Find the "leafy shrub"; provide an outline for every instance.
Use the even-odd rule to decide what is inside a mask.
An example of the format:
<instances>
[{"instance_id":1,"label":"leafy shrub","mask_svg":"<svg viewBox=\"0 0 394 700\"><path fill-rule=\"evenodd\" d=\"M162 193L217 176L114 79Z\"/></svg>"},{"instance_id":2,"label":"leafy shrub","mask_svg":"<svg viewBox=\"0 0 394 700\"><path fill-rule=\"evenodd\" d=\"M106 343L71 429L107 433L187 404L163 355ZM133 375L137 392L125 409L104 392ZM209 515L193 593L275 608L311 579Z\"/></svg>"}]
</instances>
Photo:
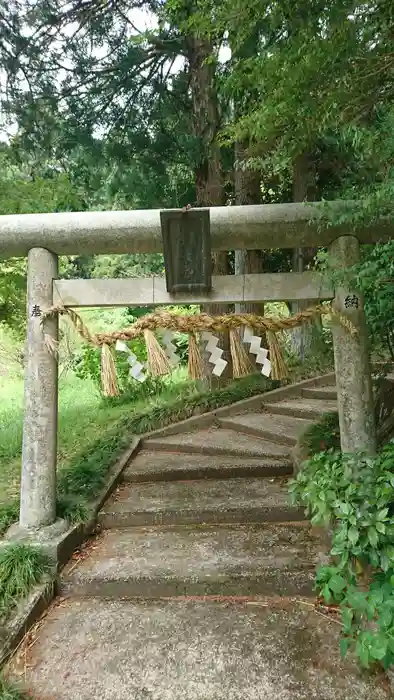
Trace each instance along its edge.
<instances>
[{"instance_id":1,"label":"leafy shrub","mask_svg":"<svg viewBox=\"0 0 394 700\"><path fill-rule=\"evenodd\" d=\"M340 449L340 440L339 419L338 412L330 412L325 414L316 422L311 425L305 432L302 437L302 444L307 448L310 455L323 451Z\"/></svg>"},{"instance_id":2,"label":"leafy shrub","mask_svg":"<svg viewBox=\"0 0 394 700\"><path fill-rule=\"evenodd\" d=\"M375 377L373 385L374 391L374 410L378 444L382 445L388 442L394 436L394 383L386 379L384 375ZM332 450L336 451L340 451L340 433L338 412L334 411L323 415L306 430L302 437L302 445L307 448L308 454L312 455L322 451Z\"/></svg>"},{"instance_id":3,"label":"leafy shrub","mask_svg":"<svg viewBox=\"0 0 394 700\"><path fill-rule=\"evenodd\" d=\"M161 382L160 378L148 376L145 382L141 383L134 379L130 379L129 374L130 366L127 360L127 354L122 352L116 352L114 356L117 372L119 387L122 396L128 400L140 398L156 394ZM75 374L81 379L89 378L93 381L99 391L101 387L101 350L89 344L85 344L75 357L73 367ZM128 343L130 350L135 354L138 360L142 363L146 362L146 350L145 345L142 339L138 338Z\"/></svg>"},{"instance_id":4,"label":"leafy shrub","mask_svg":"<svg viewBox=\"0 0 394 700\"><path fill-rule=\"evenodd\" d=\"M140 318L149 313L153 313L156 311L168 311L173 314L182 315L193 315L199 312L200 308L198 305L192 304L190 305L181 305L173 306L173 305L155 308L153 307L139 307L126 309L125 313L125 317L128 323L133 323ZM188 361L188 353L189 341L188 334L186 333L175 332L173 339L181 365L186 365Z\"/></svg>"},{"instance_id":5,"label":"leafy shrub","mask_svg":"<svg viewBox=\"0 0 394 700\"><path fill-rule=\"evenodd\" d=\"M341 648L343 655L350 649L355 650L362 666L367 667L379 662L386 668L394 662L394 443L389 443L377 457L343 455L332 451L318 454L306 463L303 469L290 484L291 501L305 506L314 525L331 525L332 531L331 565L319 567L316 580L317 591L327 603L337 603L340 607L343 625Z\"/></svg>"},{"instance_id":6,"label":"leafy shrub","mask_svg":"<svg viewBox=\"0 0 394 700\"><path fill-rule=\"evenodd\" d=\"M394 361L394 241L362 246L362 258L360 262L344 271L337 268L336 263L327 252L320 251L318 255L318 268L335 286L344 284L364 295L364 306L371 342L376 351L383 351L384 356L388 354Z\"/></svg>"}]
</instances>

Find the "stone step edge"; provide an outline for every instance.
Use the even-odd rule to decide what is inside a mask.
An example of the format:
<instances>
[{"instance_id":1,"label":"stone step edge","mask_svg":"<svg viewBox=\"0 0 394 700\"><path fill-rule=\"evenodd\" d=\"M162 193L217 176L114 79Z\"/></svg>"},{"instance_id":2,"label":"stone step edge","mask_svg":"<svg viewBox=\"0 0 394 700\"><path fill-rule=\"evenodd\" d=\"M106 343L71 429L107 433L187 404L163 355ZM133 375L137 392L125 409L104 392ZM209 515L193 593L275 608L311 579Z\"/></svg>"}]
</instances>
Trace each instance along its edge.
<instances>
[{"instance_id":1,"label":"stone step edge","mask_svg":"<svg viewBox=\"0 0 394 700\"><path fill-rule=\"evenodd\" d=\"M305 520L305 513L303 509L285 505L262 508L250 508L240 507L224 510L211 509L207 510L200 509L156 511L152 512L148 511L127 509L102 510L98 517L99 526L107 529L124 529L138 527L177 525L193 525L197 526L214 524L219 525L235 523L244 524L264 524L281 522L286 523Z\"/></svg>"},{"instance_id":2,"label":"stone step edge","mask_svg":"<svg viewBox=\"0 0 394 700\"><path fill-rule=\"evenodd\" d=\"M132 462L123 473L123 481L127 483L147 483L170 482L186 480L202 480L206 479L213 480L222 480L230 478L259 478L281 476L290 476L293 472L293 465L292 460L284 458L276 458L251 458L248 462L249 466L238 464L233 466L213 467L205 467L191 468L186 466L178 469L157 469L157 471L148 470L144 472L133 472L133 466ZM180 456L186 458L187 454L191 455L191 453L178 452ZM234 455L229 455L228 459L234 459ZM217 457L224 457L224 455L217 455ZM157 454L161 454L158 450ZM252 464L253 460L256 464Z\"/></svg>"},{"instance_id":3,"label":"stone step edge","mask_svg":"<svg viewBox=\"0 0 394 700\"><path fill-rule=\"evenodd\" d=\"M194 443L165 443L166 438L176 438L176 436L168 435L168 436L148 438L143 446L146 450L181 454L186 455L190 454L216 457L237 458L245 458L245 453L240 449L214 444L204 444L200 442ZM289 450L284 450L282 454L277 451L278 446L275 441L264 440L262 436L255 436L261 443L261 452L260 450L250 454L250 458L263 460L270 459L280 459L291 460L290 445L280 445L284 448L288 446ZM200 436L200 430L193 433L188 434L192 435ZM220 433L220 427L216 430ZM248 437L252 437L249 433ZM275 448L274 452L271 448Z\"/></svg>"},{"instance_id":4,"label":"stone step edge","mask_svg":"<svg viewBox=\"0 0 394 700\"><path fill-rule=\"evenodd\" d=\"M261 573L243 576L236 574L200 577L196 581L193 577L171 576L152 578L147 576L135 577L131 575L123 578L109 579L104 576L93 577L83 576L79 578L67 577L60 581L58 587L60 595L67 595L75 597L101 597L155 599L184 596L257 595L262 595L270 593L281 593L285 595L302 595L306 593L312 593L316 568L313 562L309 565L295 566L285 570L273 567L262 568Z\"/></svg>"},{"instance_id":5,"label":"stone step edge","mask_svg":"<svg viewBox=\"0 0 394 700\"><path fill-rule=\"evenodd\" d=\"M299 401L296 406L291 406L292 401L283 402L287 404L282 406L282 402L277 402L264 404L266 411L272 414L298 418L302 418L313 421L319 420L319 418L323 415L330 412L330 410L326 410L320 411L314 407L308 407L308 397L300 397ZM321 399L321 403L324 405L325 401ZM305 402L305 406L301 405L304 400ZM335 410L333 406L331 410Z\"/></svg>"},{"instance_id":6,"label":"stone step edge","mask_svg":"<svg viewBox=\"0 0 394 700\"><path fill-rule=\"evenodd\" d=\"M310 520L304 517L305 519L280 521L274 523L270 521L265 521L253 523L246 523L239 521L225 521L218 523L204 523L198 526L199 531L211 530L224 529L228 528L233 529L238 526L245 528L250 526L264 530L268 529L274 524L276 528L287 528L291 527L297 529L312 529L319 532L319 536L325 531L321 528L317 528L317 526L311 526ZM157 523L152 525L144 525L132 527L133 532L150 534L148 532L158 530L166 532L177 531L183 531L194 530L196 526L192 523L174 524L163 524ZM99 535L104 529L97 527L95 535ZM128 528L111 528L115 530L117 529L121 532Z\"/></svg>"},{"instance_id":7,"label":"stone step edge","mask_svg":"<svg viewBox=\"0 0 394 700\"><path fill-rule=\"evenodd\" d=\"M261 413L262 421L261 428L246 425L243 423L237 423L237 416L219 419L220 427L231 430L235 433L240 433L252 437L258 438L265 441L282 446L291 448L296 446L298 439L283 432L277 432L273 429L267 428L264 427L264 416L270 416L268 412ZM306 431L308 426L304 426Z\"/></svg>"},{"instance_id":8,"label":"stone step edge","mask_svg":"<svg viewBox=\"0 0 394 700\"><path fill-rule=\"evenodd\" d=\"M305 400L309 399L328 400L334 400L333 397L338 395L335 389L329 385L325 385L320 387L307 387L303 388L302 392L302 396Z\"/></svg>"}]
</instances>

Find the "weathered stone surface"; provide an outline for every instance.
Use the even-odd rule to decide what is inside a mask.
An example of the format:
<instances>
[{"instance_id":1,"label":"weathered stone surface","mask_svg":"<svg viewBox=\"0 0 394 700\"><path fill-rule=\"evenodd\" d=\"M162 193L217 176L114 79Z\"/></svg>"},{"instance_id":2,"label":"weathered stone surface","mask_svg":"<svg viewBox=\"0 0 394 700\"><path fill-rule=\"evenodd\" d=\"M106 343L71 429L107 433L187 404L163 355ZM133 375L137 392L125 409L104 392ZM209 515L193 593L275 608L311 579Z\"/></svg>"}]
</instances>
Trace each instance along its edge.
<instances>
[{"instance_id":1,"label":"weathered stone surface","mask_svg":"<svg viewBox=\"0 0 394 700\"><path fill-rule=\"evenodd\" d=\"M67 539L74 529L66 520L58 519L55 522L48 526L37 529L29 529L21 528L19 523L14 523L7 531L4 536L4 540L0 542L0 547L9 545L11 543L25 543L42 549L53 561L54 565L59 561L59 552L61 551L64 541Z\"/></svg>"},{"instance_id":2,"label":"weathered stone surface","mask_svg":"<svg viewBox=\"0 0 394 700\"><path fill-rule=\"evenodd\" d=\"M47 213L41 214L6 215L0 216L0 256L24 256L33 247L49 248L60 255L79 254L162 252L160 210L130 210L128 211ZM321 227L322 209L309 203L282 203L276 204L210 207L212 246L213 250L286 248L320 246L329 245L338 235L349 232L345 227ZM393 236L393 226L389 217L386 222L358 228L357 235L360 241L368 243L387 240ZM340 202L331 205L341 209L353 204Z\"/></svg>"},{"instance_id":3,"label":"weathered stone surface","mask_svg":"<svg viewBox=\"0 0 394 700\"><path fill-rule=\"evenodd\" d=\"M337 391L335 386L327 385L328 386L309 387L302 389L302 396L306 398L323 400L332 401L337 401Z\"/></svg>"},{"instance_id":4,"label":"weathered stone surface","mask_svg":"<svg viewBox=\"0 0 394 700\"><path fill-rule=\"evenodd\" d=\"M304 511L289 506L286 479L276 475L289 473L291 447L313 418L330 407L327 390L335 403L335 388L324 389L322 398L297 394L259 412L249 413L215 420L227 426L144 440L146 448L128 466L124 481L104 507L98 519L107 530L87 547L78 564L74 560L60 583L61 604L51 610L33 643L9 669L12 676L22 675L34 697L68 700L259 700L383 700L387 695L376 679L361 676L354 665L340 661L338 624L315 614L311 600L294 602L283 596L311 594L316 563L324 561L327 541L304 521ZM263 599L265 593L276 597Z\"/></svg>"},{"instance_id":5,"label":"weathered stone surface","mask_svg":"<svg viewBox=\"0 0 394 700\"><path fill-rule=\"evenodd\" d=\"M284 415L275 415L268 413L262 412L260 413L250 413L232 417L220 419L220 423L223 427L234 431L273 441L280 445L292 445L296 444L298 437L311 425L310 421L299 418L291 417Z\"/></svg>"},{"instance_id":6,"label":"weathered stone surface","mask_svg":"<svg viewBox=\"0 0 394 700\"><path fill-rule=\"evenodd\" d=\"M335 368L337 384L340 433L342 453L356 453L361 452L371 454L376 453L376 432L369 351L369 341L362 295L346 287L337 286L334 306L357 330L352 334L339 323L332 324ZM335 269L341 269L345 271L360 261L360 244L355 236L342 236L331 245L330 252L334 259Z\"/></svg>"},{"instance_id":7,"label":"weathered stone surface","mask_svg":"<svg viewBox=\"0 0 394 700\"><path fill-rule=\"evenodd\" d=\"M339 625L315 614L311 606L281 602L277 608L266 606L263 599L260 604L178 601L143 603L97 599L76 599L63 602L49 612L34 644L15 661L9 672L26 683L34 697L61 700L206 700L369 700L387 700L388 696L376 677L360 674L352 663L341 662L338 650Z\"/></svg>"},{"instance_id":8,"label":"weathered stone surface","mask_svg":"<svg viewBox=\"0 0 394 700\"><path fill-rule=\"evenodd\" d=\"M289 457L289 449L281 445L240 434L236 434L231 430L211 428L204 430L194 431L194 432L155 438L148 438L143 441L143 446L150 450L155 449L163 451L217 455L235 456L239 458Z\"/></svg>"},{"instance_id":9,"label":"weathered stone surface","mask_svg":"<svg viewBox=\"0 0 394 700\"><path fill-rule=\"evenodd\" d=\"M195 303L209 302L214 303L227 302L280 301L284 299L327 299L333 296L332 290L323 278L319 279L315 271L308 271L301 273L272 273L218 276L212 276L212 290L206 293L193 291L193 299ZM171 304L175 298L167 291L165 280L157 277L145 278L105 279L87 279L57 280L54 286L54 302L77 307L144 305L160 305ZM190 293L177 291L176 303L189 303Z\"/></svg>"},{"instance_id":10,"label":"weathered stone surface","mask_svg":"<svg viewBox=\"0 0 394 700\"><path fill-rule=\"evenodd\" d=\"M62 592L83 596L132 597L154 598L181 595L235 595L239 596L269 594L284 595L311 594L316 566L322 559L320 538L312 533L308 524L297 524L261 526L257 525L215 526L171 528L145 528L129 530L112 530L104 532L87 559L82 559L77 568L73 562L70 575L65 575L62 584Z\"/></svg>"},{"instance_id":11,"label":"weathered stone surface","mask_svg":"<svg viewBox=\"0 0 394 700\"><path fill-rule=\"evenodd\" d=\"M291 474L293 470L291 461L287 459L271 458L253 458L245 459L238 457L215 456L192 454L184 454L164 452L151 452L144 450L131 463L124 473L124 480L128 482L165 481L173 481L183 479L195 479L210 478L219 479L224 478L264 476L278 476Z\"/></svg>"},{"instance_id":12,"label":"weathered stone surface","mask_svg":"<svg viewBox=\"0 0 394 700\"><path fill-rule=\"evenodd\" d=\"M99 522L105 527L121 527L150 525L193 524L225 522L254 522L299 520L304 518L303 510L289 505L287 490L281 481L255 478L257 479L246 479L212 480L178 482L159 482L151 484L132 484L121 487L111 501L107 503L99 515Z\"/></svg>"},{"instance_id":13,"label":"weathered stone surface","mask_svg":"<svg viewBox=\"0 0 394 700\"><path fill-rule=\"evenodd\" d=\"M301 398L285 401L276 402L271 404L267 403L266 408L271 414L279 414L298 418L317 419L327 412L337 411L337 402L330 400L323 400L315 399Z\"/></svg>"},{"instance_id":14,"label":"weathered stone surface","mask_svg":"<svg viewBox=\"0 0 394 700\"><path fill-rule=\"evenodd\" d=\"M25 375L21 486L20 524L23 529L35 529L51 525L56 519L56 467L57 445L57 395L58 379L57 360L47 349L44 342L44 333L48 333L56 342L58 331L58 318L46 319L43 328L41 314L52 306L52 284L58 273L58 258L47 249L34 248L29 251L28 258L27 303L27 345Z\"/></svg>"}]
</instances>

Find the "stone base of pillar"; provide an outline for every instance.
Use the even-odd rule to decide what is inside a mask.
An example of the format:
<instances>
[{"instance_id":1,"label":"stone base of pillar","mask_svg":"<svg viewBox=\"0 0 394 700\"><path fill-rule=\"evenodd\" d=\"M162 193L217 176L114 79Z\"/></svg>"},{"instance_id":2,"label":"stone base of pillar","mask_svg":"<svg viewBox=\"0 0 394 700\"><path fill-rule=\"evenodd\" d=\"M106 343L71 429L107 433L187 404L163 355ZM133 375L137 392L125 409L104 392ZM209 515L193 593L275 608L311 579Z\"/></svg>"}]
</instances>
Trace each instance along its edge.
<instances>
[{"instance_id":1,"label":"stone base of pillar","mask_svg":"<svg viewBox=\"0 0 394 700\"><path fill-rule=\"evenodd\" d=\"M29 529L21 527L19 523L14 523L5 534L0 546L1 547L16 543L21 544L28 544L40 548L53 560L54 564L58 564L63 557L59 556L60 549L70 534L70 530L73 530L75 526L70 526L70 523L63 519L59 519L50 525L39 529Z\"/></svg>"}]
</instances>

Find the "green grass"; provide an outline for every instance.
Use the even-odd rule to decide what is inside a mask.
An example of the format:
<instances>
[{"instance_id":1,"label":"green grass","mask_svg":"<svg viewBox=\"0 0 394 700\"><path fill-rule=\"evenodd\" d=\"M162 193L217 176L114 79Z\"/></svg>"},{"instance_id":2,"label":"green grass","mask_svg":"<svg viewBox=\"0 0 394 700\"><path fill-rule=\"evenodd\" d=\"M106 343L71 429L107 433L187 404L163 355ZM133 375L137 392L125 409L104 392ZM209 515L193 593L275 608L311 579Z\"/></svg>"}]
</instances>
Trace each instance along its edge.
<instances>
[{"instance_id":1,"label":"green grass","mask_svg":"<svg viewBox=\"0 0 394 700\"><path fill-rule=\"evenodd\" d=\"M4 676L0 674L0 700L27 700L32 696L30 694L28 695L24 692L17 686L14 684L9 682Z\"/></svg>"},{"instance_id":2,"label":"green grass","mask_svg":"<svg viewBox=\"0 0 394 700\"><path fill-rule=\"evenodd\" d=\"M62 460L59 468L57 490L57 511L59 516L67 518L71 521L86 521L92 511L92 504L106 481L109 469L129 443L134 435L142 434L192 416L197 411L208 411L271 389L275 384L257 374L234 381L225 388L199 392L193 382L185 381L181 373L177 382L164 383L161 393L142 402L138 401L128 404L121 400L104 401L93 392L76 391L77 385L72 384L61 395L61 405L63 412L60 434ZM9 544L0 550L0 620L8 616L19 600L26 596L37 583L50 573L50 561L39 549L23 544ZM0 531L4 531L18 516L19 498L13 494L0 505ZM4 454L20 452L20 445L12 443L14 452L10 449L11 439L3 453L3 462L7 466L6 473L13 473L4 458ZM9 426L3 421L2 430L5 436L14 437L14 426ZM13 421L21 420L20 407L13 410ZM10 463L16 468L16 460ZM74 425L78 438L73 433ZM65 395L69 401L64 402Z\"/></svg>"},{"instance_id":3,"label":"green grass","mask_svg":"<svg viewBox=\"0 0 394 700\"><path fill-rule=\"evenodd\" d=\"M49 575L51 571L51 563L49 559L40 549L27 544L17 543L13 543L0 548L0 619L7 618L12 610L17 604L19 600L27 596L34 586L43 581L44 577Z\"/></svg>"},{"instance_id":4,"label":"green grass","mask_svg":"<svg viewBox=\"0 0 394 700\"><path fill-rule=\"evenodd\" d=\"M202 392L187 378L185 370L181 370L162 382L161 391L153 396L132 399L125 397L104 400L90 381L80 380L70 372L60 384L59 402L58 461L58 515L73 520L85 520L88 516L91 504L105 483L109 468L129 443L133 436L156 429L191 416L196 409L207 411L265 391L273 387L273 383L257 374L234 381L222 389ZM5 385L0 411L0 533L18 518L21 444L23 415L22 411L23 383L20 377Z\"/></svg>"},{"instance_id":5,"label":"green grass","mask_svg":"<svg viewBox=\"0 0 394 700\"><path fill-rule=\"evenodd\" d=\"M60 471L73 455L80 452L82 447L91 445L104 431L110 430L113 424L121 417L144 408L148 402L146 398L109 401L103 400L92 381L79 379L70 372L60 383L59 392L58 463ZM23 413L23 378L15 378L12 382L0 381L0 504L7 503L19 493L20 462L22 439ZM149 397L149 405L155 406L182 394L187 395L195 391L195 387L186 381L186 377L178 374L173 381L164 384L162 392L156 397Z\"/></svg>"}]
</instances>

